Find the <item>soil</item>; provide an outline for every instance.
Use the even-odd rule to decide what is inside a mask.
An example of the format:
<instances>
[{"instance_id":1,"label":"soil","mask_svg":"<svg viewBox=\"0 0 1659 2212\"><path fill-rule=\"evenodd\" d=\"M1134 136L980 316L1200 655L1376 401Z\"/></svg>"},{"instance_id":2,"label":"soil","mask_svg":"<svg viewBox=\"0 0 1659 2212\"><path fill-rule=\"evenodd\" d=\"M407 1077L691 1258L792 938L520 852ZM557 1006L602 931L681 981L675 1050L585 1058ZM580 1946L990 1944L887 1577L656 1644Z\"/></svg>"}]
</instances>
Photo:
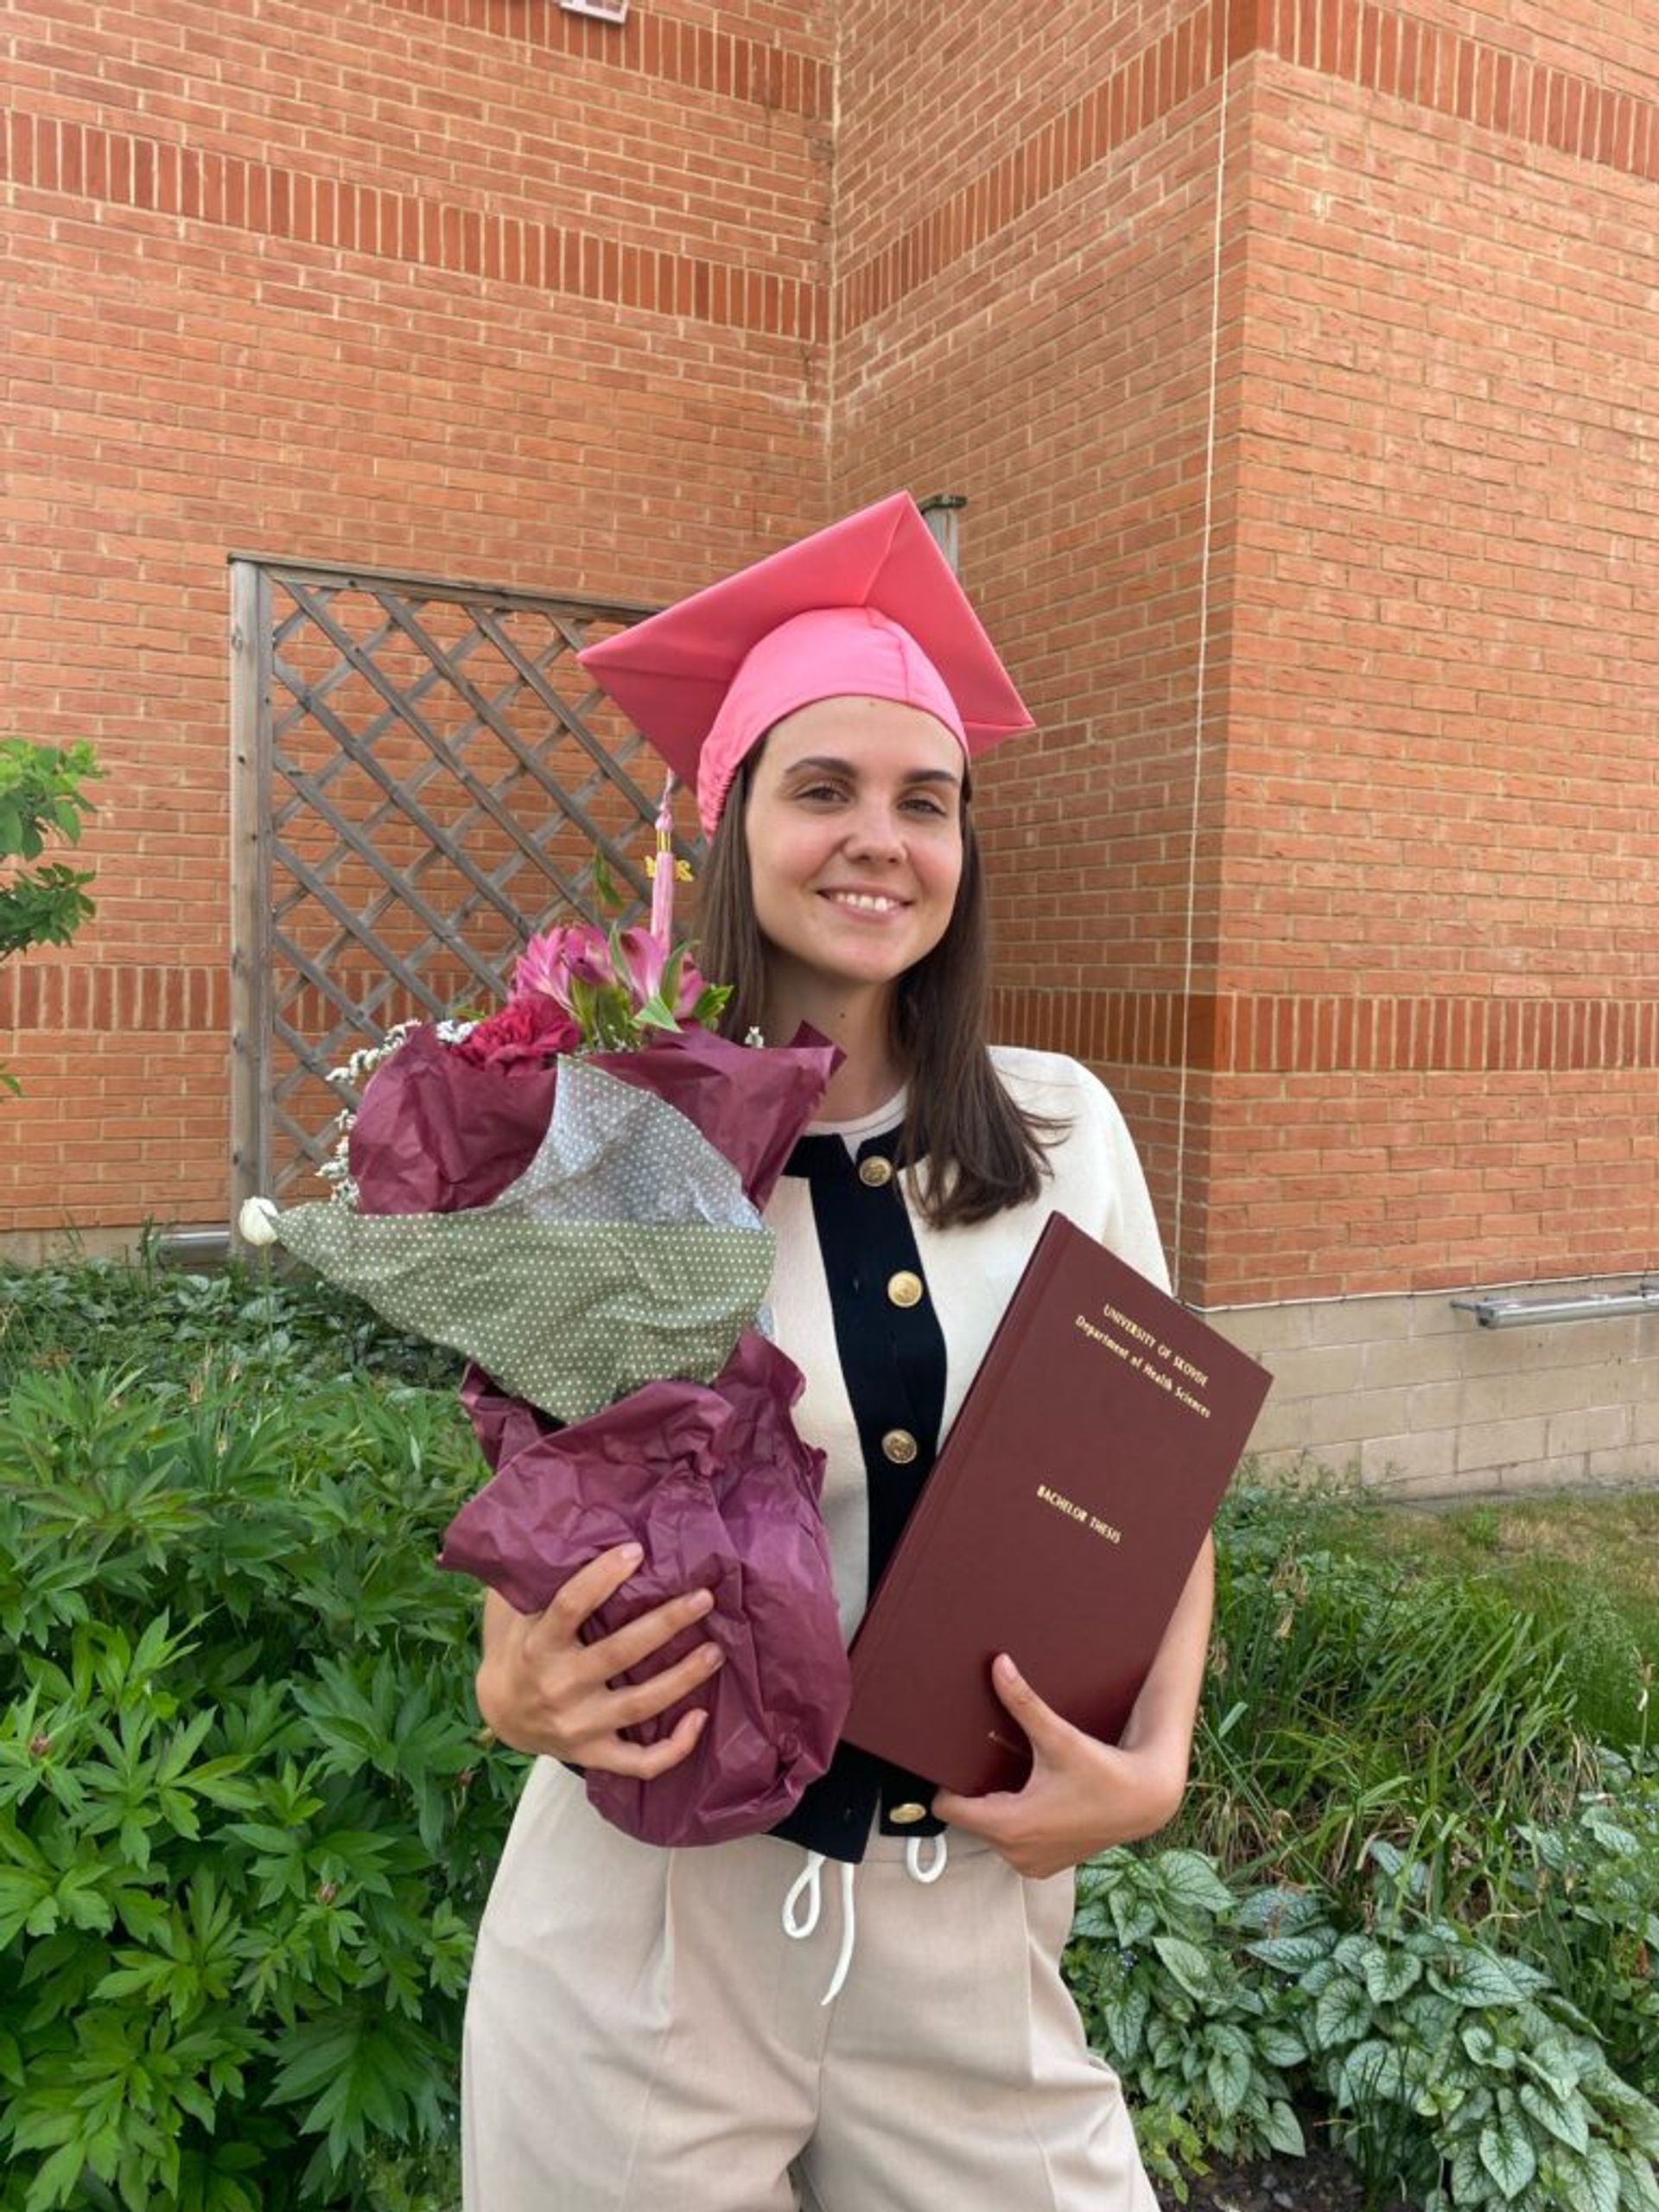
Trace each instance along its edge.
<instances>
[{"instance_id":1,"label":"soil","mask_svg":"<svg viewBox=\"0 0 1659 2212\"><path fill-rule=\"evenodd\" d=\"M1277 2158L1234 2164L1215 2159L1205 2175L1188 2177L1188 2192L1184 2208L1167 2186L1161 2194L1168 2212L1414 2212L1400 2200L1387 2199L1368 2207L1363 2183L1353 2166L1334 2152L1312 2142L1306 2156L1300 2158Z\"/></svg>"}]
</instances>

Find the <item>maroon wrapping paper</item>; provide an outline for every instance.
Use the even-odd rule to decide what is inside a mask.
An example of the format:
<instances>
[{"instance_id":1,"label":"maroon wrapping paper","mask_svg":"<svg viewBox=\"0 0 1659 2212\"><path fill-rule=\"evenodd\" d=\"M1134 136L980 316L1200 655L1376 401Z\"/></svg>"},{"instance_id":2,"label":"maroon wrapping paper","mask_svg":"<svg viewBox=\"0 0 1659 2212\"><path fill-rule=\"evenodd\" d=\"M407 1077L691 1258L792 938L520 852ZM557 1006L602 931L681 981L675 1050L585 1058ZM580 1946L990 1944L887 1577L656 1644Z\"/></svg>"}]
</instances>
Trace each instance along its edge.
<instances>
[{"instance_id":1,"label":"maroon wrapping paper","mask_svg":"<svg viewBox=\"0 0 1659 2212\"><path fill-rule=\"evenodd\" d=\"M376 1214L445 1212L487 1205L528 1167L549 1126L556 1083L556 1069L524 1062L505 1068L474 1065L423 1025L372 1074L348 1135L348 1161L360 1211Z\"/></svg>"},{"instance_id":2,"label":"maroon wrapping paper","mask_svg":"<svg viewBox=\"0 0 1659 2212\"><path fill-rule=\"evenodd\" d=\"M523 1062L476 1066L423 1025L372 1075L349 1136L349 1163L360 1210L371 1213L445 1212L488 1204L528 1167L548 1128L556 1086L556 1066ZM636 1051L590 1055L593 1063L617 1078L654 1092L683 1113L737 1170L752 1204L762 1208L842 1055L806 1028L785 1048L753 1048L695 1029L669 1033Z\"/></svg>"},{"instance_id":3,"label":"maroon wrapping paper","mask_svg":"<svg viewBox=\"0 0 1659 2212\"><path fill-rule=\"evenodd\" d=\"M607 1635L667 1599L700 1587L713 1592L712 1611L618 1681L645 1681L709 1637L725 1654L721 1669L688 1699L628 1732L639 1743L658 1741L693 1704L710 1715L698 1745L679 1765L649 1781L590 1770L587 1794L604 1817L638 1839L666 1847L711 1843L762 1831L785 1816L834 1753L850 1686L818 1498L823 1454L801 1443L789 1413L803 1386L798 1370L778 1348L751 1331L715 1383L654 1382L588 1420L560 1429L470 1370L462 1394L497 1474L450 1523L440 1563L475 1575L525 1613L543 1610L569 1575L611 1547L633 1540L645 1548L640 1568L586 1624L587 1640Z\"/></svg>"},{"instance_id":4,"label":"maroon wrapping paper","mask_svg":"<svg viewBox=\"0 0 1659 2212\"><path fill-rule=\"evenodd\" d=\"M471 1367L461 1393L494 1478L461 1510L447 1532L440 1564L475 1575L524 1612L542 1610L569 1575L601 1552L631 1539L645 1546L643 1564L583 1631L599 1637L666 1599L703 1586L715 1595L713 1611L625 1679L646 1680L709 1636L724 1650L724 1665L696 1695L710 1717L691 1756L651 1782L591 1772L586 1785L597 1810L631 1835L665 1847L714 1842L772 1827L830 1763L850 1690L818 1497L823 1455L801 1443L790 1413L803 1385L793 1363L755 1332L747 1332L713 1384L658 1382L563 1428ZM351 1132L349 1160L360 1210L371 1213L444 1212L488 1205L528 1167L548 1129L558 1070L510 1048L481 1065L422 1027L373 1075ZM636 1051L589 1056L610 1075L653 1091L678 1109L736 1169L753 1205L763 1206L842 1055L805 1029L788 1048L749 1048L695 1028L663 1034ZM683 1706L629 1733L646 1744L670 1731Z\"/></svg>"}]
</instances>

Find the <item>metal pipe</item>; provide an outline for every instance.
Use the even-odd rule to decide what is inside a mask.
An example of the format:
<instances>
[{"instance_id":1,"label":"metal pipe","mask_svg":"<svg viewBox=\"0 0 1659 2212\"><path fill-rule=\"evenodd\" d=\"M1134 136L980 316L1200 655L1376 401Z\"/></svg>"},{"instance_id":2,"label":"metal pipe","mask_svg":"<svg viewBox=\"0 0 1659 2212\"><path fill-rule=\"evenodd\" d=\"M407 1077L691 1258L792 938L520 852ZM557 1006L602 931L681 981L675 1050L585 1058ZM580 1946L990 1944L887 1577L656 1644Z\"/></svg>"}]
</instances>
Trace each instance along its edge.
<instances>
[{"instance_id":1,"label":"metal pipe","mask_svg":"<svg viewBox=\"0 0 1659 2212\"><path fill-rule=\"evenodd\" d=\"M1473 1313L1481 1327L1494 1327L1600 1319L1659 1312L1659 1281L1644 1281L1636 1289L1629 1292L1588 1293L1561 1298L1532 1300L1488 1294L1450 1300L1452 1309Z\"/></svg>"},{"instance_id":2,"label":"metal pipe","mask_svg":"<svg viewBox=\"0 0 1659 2212\"><path fill-rule=\"evenodd\" d=\"M227 1227L163 1230L154 1239L154 1252L161 1264L188 1269L200 1266L222 1267L230 1257L231 1235Z\"/></svg>"}]
</instances>

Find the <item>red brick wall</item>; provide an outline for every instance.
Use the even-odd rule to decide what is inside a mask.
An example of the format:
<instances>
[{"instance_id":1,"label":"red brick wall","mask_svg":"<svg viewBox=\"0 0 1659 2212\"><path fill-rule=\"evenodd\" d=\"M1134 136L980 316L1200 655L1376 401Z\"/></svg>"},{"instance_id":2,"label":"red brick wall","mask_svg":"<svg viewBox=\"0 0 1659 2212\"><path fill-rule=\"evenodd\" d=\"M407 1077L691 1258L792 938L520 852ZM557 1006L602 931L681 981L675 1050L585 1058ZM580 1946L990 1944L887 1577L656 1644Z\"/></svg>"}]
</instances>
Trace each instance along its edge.
<instances>
[{"instance_id":1,"label":"red brick wall","mask_svg":"<svg viewBox=\"0 0 1659 2212\"><path fill-rule=\"evenodd\" d=\"M1346 41L1295 43L1281 19L1250 71L1249 303L1241 386L1216 1146L1204 1281L1214 1300L1406 1289L1642 1269L1659 1255L1659 1140L1651 1105L1659 1052L1653 737L1659 654L1653 574L1659 518L1650 412L1659 344L1649 309L1659 270L1651 216L1659 165L1659 22L1641 8L1369 10Z\"/></svg>"},{"instance_id":2,"label":"red brick wall","mask_svg":"<svg viewBox=\"0 0 1659 2212\"><path fill-rule=\"evenodd\" d=\"M992 0L969 14L899 0L636 10L623 34L490 0L274 6L244 35L215 7L55 1L10 40L3 161L16 460L0 518L22 556L3 580L8 728L98 740L112 772L94 842L104 911L67 959L0 969L0 1047L31 1087L4 1122L0 1229L222 1212L226 551L241 546L649 598L680 590L894 483L965 495L964 573L1042 723L1039 738L985 768L980 803L996 874L1003 1032L1080 1052L1114 1082L1145 1149L1186 1296L1210 1305L1639 1268L1655 1258L1654 552L1652 185L1659 179L1659 18L1635 0L1379 7L1355 0Z\"/></svg>"},{"instance_id":3,"label":"red brick wall","mask_svg":"<svg viewBox=\"0 0 1659 2212\"><path fill-rule=\"evenodd\" d=\"M1639 395L1653 387L1651 183L1659 175L1658 25L1635 6L1483 10L1243 2L1229 7L1052 10L1039 40L1016 9L982 10L973 36L929 43L922 10L854 8L842 84L841 186L890 163L893 188L842 216L834 423L837 502L895 478L968 493L964 568L1044 726L1038 743L986 776L984 812L998 873L1005 1030L1090 1058L1116 1085L1141 1139L1186 1295L1210 1305L1637 1268L1656 1254L1654 861L1650 550L1656 480ZM1233 60L1223 173L1215 69L1225 40Z\"/></svg>"},{"instance_id":4,"label":"red brick wall","mask_svg":"<svg viewBox=\"0 0 1659 2212\"><path fill-rule=\"evenodd\" d=\"M1226 675L1227 430L1242 314L1243 142L1221 130L1226 12L1205 6L1065 4L1034 17L1007 3L976 11L971 29L930 38L925 10L869 3L850 8L841 86L838 191L892 162L898 188L864 194L839 223L834 449L837 504L897 481L963 494L963 571L1040 723L1040 735L985 765L979 802L995 887L1001 1033L1075 1051L1101 1067L1122 1101L1147 1160L1167 1235L1201 1182L1209 1103L1201 1039L1183 1037L1190 961L1207 983L1215 951L1219 781L1194 772L1197 722L1219 734ZM1219 467L1209 474L1212 372L1218 403ZM1212 569L1205 635L1206 543Z\"/></svg>"},{"instance_id":5,"label":"red brick wall","mask_svg":"<svg viewBox=\"0 0 1659 2212\"><path fill-rule=\"evenodd\" d=\"M623 30L500 0L272 0L253 24L206 0L44 0L11 20L0 59L10 462L0 499L0 624L5 664L0 728L52 741L91 737L108 772L86 849L98 868L99 917L67 954L0 966L0 1055L27 1086L0 1119L0 1230L224 1217L226 1185L227 552L238 549L645 598L675 593L824 518L823 378L830 92L827 8L775 3L639 10Z\"/></svg>"}]
</instances>

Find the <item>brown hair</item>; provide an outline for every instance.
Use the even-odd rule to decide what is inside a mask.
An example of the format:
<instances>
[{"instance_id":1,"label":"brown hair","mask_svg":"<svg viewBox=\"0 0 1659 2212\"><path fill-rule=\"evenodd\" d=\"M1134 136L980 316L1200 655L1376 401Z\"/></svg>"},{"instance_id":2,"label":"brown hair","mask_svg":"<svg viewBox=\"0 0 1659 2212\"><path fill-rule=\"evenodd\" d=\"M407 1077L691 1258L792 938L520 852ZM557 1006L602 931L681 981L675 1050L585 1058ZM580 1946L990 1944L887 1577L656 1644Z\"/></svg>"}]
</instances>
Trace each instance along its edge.
<instances>
[{"instance_id":1,"label":"brown hair","mask_svg":"<svg viewBox=\"0 0 1659 2212\"><path fill-rule=\"evenodd\" d=\"M1026 1111L1007 1094L992 1064L986 1039L990 983L988 921L982 864L964 783L962 810L963 870L952 915L939 944L899 978L893 1000L893 1041L910 1081L902 1142L905 1157L927 1165L918 1184L918 1204L935 1227L973 1224L1036 1197L1046 1166L1046 1150L1065 1125ZM699 963L710 979L734 985L721 1025L728 1037L743 1038L763 1020L767 947L755 913L746 841L741 832L757 748L739 767L708 852L701 882Z\"/></svg>"}]
</instances>

